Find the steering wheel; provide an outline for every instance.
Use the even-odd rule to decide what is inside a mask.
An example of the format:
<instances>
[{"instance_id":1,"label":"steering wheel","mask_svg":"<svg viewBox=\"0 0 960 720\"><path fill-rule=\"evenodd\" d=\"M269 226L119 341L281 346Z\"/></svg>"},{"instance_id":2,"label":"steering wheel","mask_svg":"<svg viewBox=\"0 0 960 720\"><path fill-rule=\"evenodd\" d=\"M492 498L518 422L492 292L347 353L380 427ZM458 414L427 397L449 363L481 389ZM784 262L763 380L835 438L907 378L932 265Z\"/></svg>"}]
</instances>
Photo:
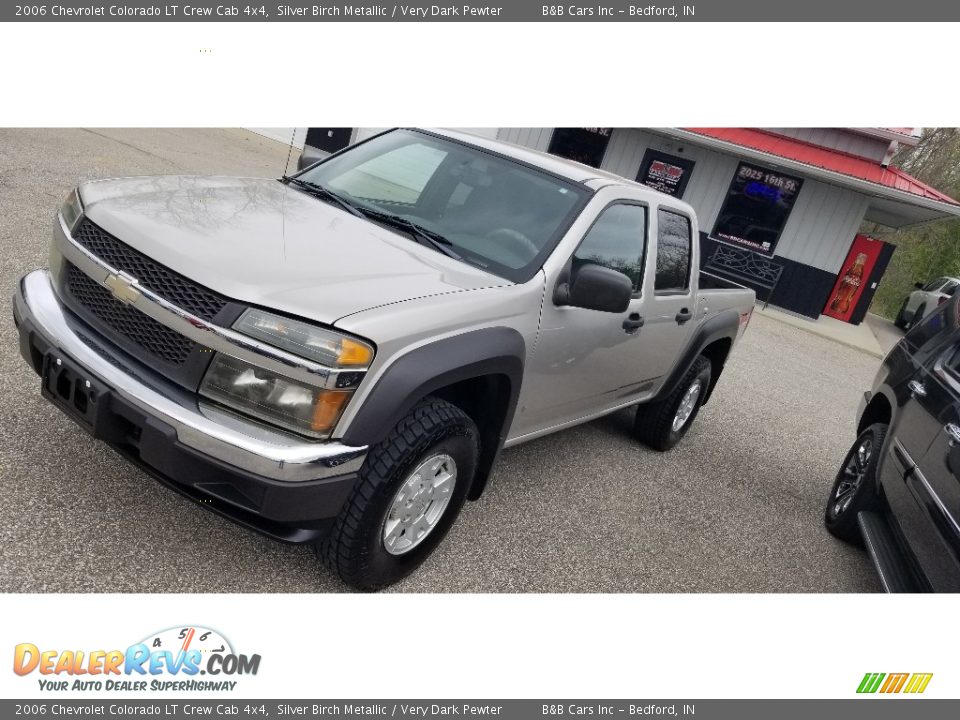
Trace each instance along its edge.
<instances>
[{"instance_id":1,"label":"steering wheel","mask_svg":"<svg viewBox=\"0 0 960 720\"><path fill-rule=\"evenodd\" d=\"M511 228L502 227L493 230L486 234L486 238L497 242L502 246L530 259L536 256L540 250L527 236L520 232ZM522 253L518 252L522 249Z\"/></svg>"}]
</instances>

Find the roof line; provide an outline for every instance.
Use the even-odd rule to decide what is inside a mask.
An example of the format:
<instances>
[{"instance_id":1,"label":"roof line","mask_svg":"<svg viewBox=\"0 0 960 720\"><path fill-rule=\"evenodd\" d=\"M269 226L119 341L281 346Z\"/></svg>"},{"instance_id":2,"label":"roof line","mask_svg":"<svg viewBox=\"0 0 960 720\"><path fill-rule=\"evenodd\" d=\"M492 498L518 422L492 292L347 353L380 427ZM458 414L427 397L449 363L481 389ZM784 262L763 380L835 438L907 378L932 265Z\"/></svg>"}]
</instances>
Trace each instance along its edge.
<instances>
[{"instance_id":1,"label":"roof line","mask_svg":"<svg viewBox=\"0 0 960 720\"><path fill-rule=\"evenodd\" d=\"M950 202L926 197L860 178L765 151L756 149L681 128L658 128L656 131L676 138L696 142L715 149L731 151L757 159L765 160L803 172L809 175L832 183L856 188L867 194L872 194L904 202L927 209L941 211L948 215L960 217L960 203L950 198ZM929 188L944 197L949 197L932 188ZM775 137L782 137L772 133L766 133Z\"/></svg>"}]
</instances>

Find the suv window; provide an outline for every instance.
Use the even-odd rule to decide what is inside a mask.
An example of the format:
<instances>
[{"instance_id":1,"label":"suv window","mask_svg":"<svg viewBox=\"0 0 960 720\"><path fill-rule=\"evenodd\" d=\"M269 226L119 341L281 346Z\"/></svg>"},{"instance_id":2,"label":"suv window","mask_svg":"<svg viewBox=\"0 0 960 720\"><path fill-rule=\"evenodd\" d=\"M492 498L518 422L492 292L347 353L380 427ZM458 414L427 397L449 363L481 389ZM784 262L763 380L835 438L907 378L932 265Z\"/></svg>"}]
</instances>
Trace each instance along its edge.
<instances>
[{"instance_id":1,"label":"suv window","mask_svg":"<svg viewBox=\"0 0 960 720\"><path fill-rule=\"evenodd\" d=\"M688 217L660 208L658 217L657 261L655 287L656 292L684 291L689 287L691 248L691 225Z\"/></svg>"},{"instance_id":2,"label":"suv window","mask_svg":"<svg viewBox=\"0 0 960 720\"><path fill-rule=\"evenodd\" d=\"M952 296L955 292L957 288L960 284L955 281L948 281L946 285L940 289L940 292Z\"/></svg>"},{"instance_id":3,"label":"suv window","mask_svg":"<svg viewBox=\"0 0 960 720\"><path fill-rule=\"evenodd\" d=\"M941 277L934 280L930 282L922 288L924 292L925 291L932 291L940 287L945 282L946 278Z\"/></svg>"},{"instance_id":4,"label":"suv window","mask_svg":"<svg viewBox=\"0 0 960 720\"><path fill-rule=\"evenodd\" d=\"M574 255L574 266L592 263L622 272L630 278L635 292L641 288L646 240L647 210L645 206L617 203L605 209L587 232Z\"/></svg>"}]
</instances>

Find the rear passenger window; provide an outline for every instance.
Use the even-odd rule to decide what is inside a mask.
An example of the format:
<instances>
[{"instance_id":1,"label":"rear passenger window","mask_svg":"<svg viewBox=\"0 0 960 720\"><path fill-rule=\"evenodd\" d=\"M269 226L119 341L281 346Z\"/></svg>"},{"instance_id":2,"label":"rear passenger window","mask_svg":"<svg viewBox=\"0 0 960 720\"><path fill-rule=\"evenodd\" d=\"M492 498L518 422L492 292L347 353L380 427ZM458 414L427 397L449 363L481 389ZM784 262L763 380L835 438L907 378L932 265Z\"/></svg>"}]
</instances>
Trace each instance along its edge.
<instances>
[{"instance_id":1,"label":"rear passenger window","mask_svg":"<svg viewBox=\"0 0 960 720\"><path fill-rule=\"evenodd\" d=\"M642 282L644 253L646 237L646 222L647 212L644 206L628 204L615 204L604 210L587 233L574 255L574 266L591 263L600 265L620 272L630 277L635 292L639 290Z\"/></svg>"},{"instance_id":2,"label":"rear passenger window","mask_svg":"<svg viewBox=\"0 0 960 720\"><path fill-rule=\"evenodd\" d=\"M954 281L950 281L939 291L948 295L953 296L958 286L958 283Z\"/></svg>"},{"instance_id":3,"label":"rear passenger window","mask_svg":"<svg viewBox=\"0 0 960 720\"><path fill-rule=\"evenodd\" d=\"M691 251L691 226L688 217L661 208L658 212L658 228L655 288L656 292L673 292L686 290L689 286Z\"/></svg>"}]
</instances>

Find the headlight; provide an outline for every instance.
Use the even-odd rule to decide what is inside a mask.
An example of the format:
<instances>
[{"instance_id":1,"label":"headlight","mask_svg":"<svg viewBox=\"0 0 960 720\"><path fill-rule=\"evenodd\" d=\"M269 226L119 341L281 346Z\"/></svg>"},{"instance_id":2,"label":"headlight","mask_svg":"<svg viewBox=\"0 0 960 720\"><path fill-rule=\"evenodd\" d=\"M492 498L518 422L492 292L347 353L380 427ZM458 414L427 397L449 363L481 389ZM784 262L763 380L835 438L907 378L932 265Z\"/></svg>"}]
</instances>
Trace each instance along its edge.
<instances>
[{"instance_id":1,"label":"headlight","mask_svg":"<svg viewBox=\"0 0 960 720\"><path fill-rule=\"evenodd\" d=\"M315 437L327 437L336 423L353 391L328 390L304 384L234 358L218 354L207 371L200 389L200 394L246 414L299 433Z\"/></svg>"},{"instance_id":2,"label":"headlight","mask_svg":"<svg viewBox=\"0 0 960 720\"><path fill-rule=\"evenodd\" d=\"M78 224L83 215L83 209L79 195L78 190L74 189L69 194L61 207L60 211L69 231L72 233Z\"/></svg>"},{"instance_id":3,"label":"headlight","mask_svg":"<svg viewBox=\"0 0 960 720\"><path fill-rule=\"evenodd\" d=\"M363 368L369 365L374 355L373 347L365 343L313 325L255 309L247 309L233 325L235 330L301 357L312 360L326 366L336 368L350 367Z\"/></svg>"}]
</instances>

